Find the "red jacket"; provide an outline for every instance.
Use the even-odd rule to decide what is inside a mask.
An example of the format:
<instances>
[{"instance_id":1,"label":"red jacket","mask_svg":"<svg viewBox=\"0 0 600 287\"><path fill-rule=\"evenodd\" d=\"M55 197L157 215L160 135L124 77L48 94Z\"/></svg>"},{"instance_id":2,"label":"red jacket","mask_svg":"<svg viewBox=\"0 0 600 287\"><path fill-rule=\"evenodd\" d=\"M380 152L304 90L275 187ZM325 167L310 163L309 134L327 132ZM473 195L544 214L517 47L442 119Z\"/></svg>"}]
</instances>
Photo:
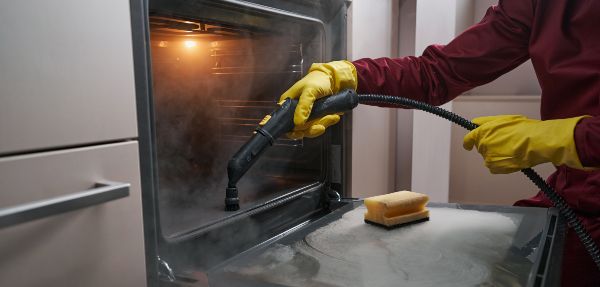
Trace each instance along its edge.
<instances>
[{"instance_id":1,"label":"red jacket","mask_svg":"<svg viewBox=\"0 0 600 287\"><path fill-rule=\"evenodd\" d=\"M494 80L531 58L542 90L541 119L555 119L586 115L593 116L578 123L575 132L575 142L581 162L587 166L600 167L600 0L500 0L498 5L490 8L481 22L473 26L446 45L432 45L419 57L364 59L354 61L358 74L358 92L363 93L379 93L409 97L437 105L448 102L467 90ZM562 166L547 180L564 197L571 207L575 209L600 245L600 172L585 172ZM600 286L600 274L573 232L568 232L563 263L563 286ZM552 205L543 195L539 194L532 198L518 201L517 205L546 207Z\"/></svg>"}]
</instances>

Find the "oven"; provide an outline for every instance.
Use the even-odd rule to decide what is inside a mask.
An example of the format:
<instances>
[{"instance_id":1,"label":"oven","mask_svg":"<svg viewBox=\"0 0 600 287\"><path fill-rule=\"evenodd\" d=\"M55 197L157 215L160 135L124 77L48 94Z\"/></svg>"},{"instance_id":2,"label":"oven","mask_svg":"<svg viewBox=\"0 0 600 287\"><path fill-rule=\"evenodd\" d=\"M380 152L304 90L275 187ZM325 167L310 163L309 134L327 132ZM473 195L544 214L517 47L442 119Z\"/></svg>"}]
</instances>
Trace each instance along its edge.
<instances>
[{"instance_id":1,"label":"oven","mask_svg":"<svg viewBox=\"0 0 600 287\"><path fill-rule=\"evenodd\" d=\"M138 85L138 94L145 89L147 97L138 97L140 132L146 144L142 161L146 230L147 258L150 281L177 284L200 282L202 277L210 268L255 245L330 210L329 198L350 197L345 178L348 173L350 128L350 115L320 138L298 140L278 139L239 183L241 209L235 212L224 211L227 161L252 134L258 122L275 108L281 94L290 86L305 75L311 64L346 58L346 13L349 1L183 1L157 0L148 2L148 14L139 18L146 23L146 33L138 36L145 44L145 85ZM144 60L138 55L139 64Z\"/></svg>"},{"instance_id":2,"label":"oven","mask_svg":"<svg viewBox=\"0 0 600 287\"><path fill-rule=\"evenodd\" d=\"M433 223L389 232L362 224L363 202L353 198L349 185L351 142L351 112L319 138L299 140L278 139L239 182L241 209L226 212L224 201L227 184L227 161L250 137L263 117L277 107L279 96L306 73L311 64L346 58L347 17L351 1L331 0L152 0L148 3L132 1L138 116L147 272L150 286L389 286L390 282L402 282L407 286L444 286L438 284L453 283L447 286L476 286L493 282L502 286L556 286L564 225L555 210L507 207L466 206L454 204L430 204Z\"/></svg>"}]
</instances>

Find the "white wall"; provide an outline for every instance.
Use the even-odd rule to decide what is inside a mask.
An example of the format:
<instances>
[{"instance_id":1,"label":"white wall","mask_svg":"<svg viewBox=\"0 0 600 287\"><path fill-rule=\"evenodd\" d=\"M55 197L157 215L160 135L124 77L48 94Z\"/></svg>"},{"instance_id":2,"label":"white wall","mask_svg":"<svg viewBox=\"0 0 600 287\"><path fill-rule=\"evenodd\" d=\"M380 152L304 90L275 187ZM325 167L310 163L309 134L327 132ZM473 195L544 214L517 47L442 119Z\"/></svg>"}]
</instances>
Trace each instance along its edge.
<instances>
[{"instance_id":1,"label":"white wall","mask_svg":"<svg viewBox=\"0 0 600 287\"><path fill-rule=\"evenodd\" d=\"M410 190L412 181L412 156L413 142L412 138L413 130L413 111L408 109L404 110L400 109L396 111L397 115L396 128L396 153L395 190ZM416 0L401 0L397 2L397 27L398 55L406 56L415 54L415 41L416 35L415 31L416 23Z\"/></svg>"},{"instance_id":2,"label":"white wall","mask_svg":"<svg viewBox=\"0 0 600 287\"><path fill-rule=\"evenodd\" d=\"M352 162L352 196L357 197L366 197L395 191L395 148L396 144L395 123L395 110L360 105L353 113ZM352 2L350 14L352 35L350 45L350 58L353 60L366 57L374 58L392 56L393 48L392 38L393 0L379 0L375 1L363 0L356 0Z\"/></svg>"},{"instance_id":3,"label":"white wall","mask_svg":"<svg viewBox=\"0 0 600 287\"><path fill-rule=\"evenodd\" d=\"M455 30L455 34L458 35L469 27L474 23L473 20L474 10L480 2L485 2L487 1L464 0L456 0L456 9Z\"/></svg>"},{"instance_id":4,"label":"white wall","mask_svg":"<svg viewBox=\"0 0 600 287\"><path fill-rule=\"evenodd\" d=\"M484 166L481 156L475 151L467 152L462 147L462 139L467 132L461 128L454 126L452 130L450 187L450 201L462 203L481 204L512 205L516 200L534 195L538 190L522 174L518 173L506 175L491 175ZM533 118L539 118L540 90L531 62L528 61L514 70L504 75L492 82L474 89L454 101L454 112L469 118L480 116L503 114L521 114ZM498 0L471 0L473 4L473 12L472 23L479 22L484 15L489 6L496 4ZM549 175L554 169L552 165L547 164L534 168L544 176Z\"/></svg>"},{"instance_id":5,"label":"white wall","mask_svg":"<svg viewBox=\"0 0 600 287\"><path fill-rule=\"evenodd\" d=\"M432 115L419 111L415 111L413 121L413 147L412 170L412 184L411 189L416 192L424 193L430 196L431 201L442 202L448 202L449 196L450 152L451 124ZM416 10L416 25L415 52L419 56L427 46L437 43L444 44L450 41L455 37L456 32L457 0L437 0L435 1L417 1ZM452 110L452 102L441 107Z\"/></svg>"}]
</instances>

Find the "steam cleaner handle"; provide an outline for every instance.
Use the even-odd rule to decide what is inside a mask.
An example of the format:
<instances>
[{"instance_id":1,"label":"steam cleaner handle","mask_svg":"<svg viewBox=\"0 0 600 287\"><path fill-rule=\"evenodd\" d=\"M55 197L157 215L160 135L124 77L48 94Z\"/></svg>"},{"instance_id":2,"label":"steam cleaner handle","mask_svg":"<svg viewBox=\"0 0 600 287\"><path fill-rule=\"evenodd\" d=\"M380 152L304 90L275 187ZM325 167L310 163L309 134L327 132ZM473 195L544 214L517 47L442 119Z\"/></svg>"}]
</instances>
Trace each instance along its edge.
<instances>
[{"instance_id":1,"label":"steam cleaner handle","mask_svg":"<svg viewBox=\"0 0 600 287\"><path fill-rule=\"evenodd\" d=\"M296 108L298 104L298 100L287 98L281 105L281 106L270 114L271 117L263 127L258 127L256 131L271 139L271 143L285 133L290 132L294 127L293 119ZM344 112L351 110L358 105L358 96L355 91L348 89L336 94L318 99L314 104L309 117L308 120L315 119L326 115Z\"/></svg>"},{"instance_id":2,"label":"steam cleaner handle","mask_svg":"<svg viewBox=\"0 0 600 287\"><path fill-rule=\"evenodd\" d=\"M321 98L317 100L314 104L309 117L309 120L332 114L349 111L356 107L359 103L358 94L354 90L348 89L339 93L326 97Z\"/></svg>"}]
</instances>

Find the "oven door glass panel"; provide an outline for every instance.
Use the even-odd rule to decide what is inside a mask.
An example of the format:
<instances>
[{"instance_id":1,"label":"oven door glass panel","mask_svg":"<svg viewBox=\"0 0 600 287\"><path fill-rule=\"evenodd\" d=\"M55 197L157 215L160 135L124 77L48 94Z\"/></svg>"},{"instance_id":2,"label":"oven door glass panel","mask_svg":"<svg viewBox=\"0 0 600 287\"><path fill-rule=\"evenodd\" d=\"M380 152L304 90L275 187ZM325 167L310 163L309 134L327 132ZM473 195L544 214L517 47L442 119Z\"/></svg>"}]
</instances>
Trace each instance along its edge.
<instances>
[{"instance_id":1,"label":"oven door glass panel","mask_svg":"<svg viewBox=\"0 0 600 287\"><path fill-rule=\"evenodd\" d=\"M241 11L236 21L232 21L231 11L221 17L217 11L210 17L177 16L151 12L150 29L155 123L160 224L163 236L169 238L207 226L233 214L224 210L224 200L227 177L226 169L228 161L241 145L247 141L262 118L276 108L279 96L306 73L311 63L323 61L325 36L321 25L315 22L294 20L266 15L259 16ZM238 183L241 212L308 185L324 180L326 136L315 139L293 140L281 138L270 148Z\"/></svg>"}]
</instances>

